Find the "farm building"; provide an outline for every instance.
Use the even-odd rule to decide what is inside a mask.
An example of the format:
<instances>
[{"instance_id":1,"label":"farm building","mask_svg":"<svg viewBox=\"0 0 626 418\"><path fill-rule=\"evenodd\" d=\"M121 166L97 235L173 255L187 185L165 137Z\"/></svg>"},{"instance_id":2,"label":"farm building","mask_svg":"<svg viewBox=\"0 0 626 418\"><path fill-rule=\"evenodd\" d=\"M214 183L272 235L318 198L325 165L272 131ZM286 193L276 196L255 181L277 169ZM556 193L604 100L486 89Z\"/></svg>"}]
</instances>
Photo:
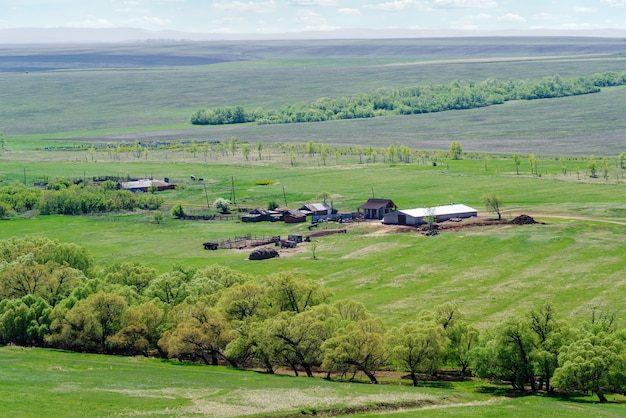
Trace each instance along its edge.
<instances>
[{"instance_id":1,"label":"farm building","mask_svg":"<svg viewBox=\"0 0 626 418\"><path fill-rule=\"evenodd\" d=\"M291 209L286 211L285 211L283 215L284 221L286 223L297 223L306 222L306 215L302 212L298 210Z\"/></svg>"},{"instance_id":2,"label":"farm building","mask_svg":"<svg viewBox=\"0 0 626 418\"><path fill-rule=\"evenodd\" d=\"M175 189L176 185L163 180L142 179L137 181L121 182L119 185L120 188L134 192L139 192L137 191L145 192L149 191L151 187L156 187L157 191L169 190L170 189Z\"/></svg>"},{"instance_id":3,"label":"farm building","mask_svg":"<svg viewBox=\"0 0 626 418\"><path fill-rule=\"evenodd\" d=\"M370 198L366 203L358 207L358 213L360 214L362 209L363 217L366 219L382 219L386 214L397 210L397 206L389 199Z\"/></svg>"},{"instance_id":4,"label":"farm building","mask_svg":"<svg viewBox=\"0 0 626 418\"><path fill-rule=\"evenodd\" d=\"M396 210L385 215L382 222L386 224L403 225L419 225L425 223L424 218L428 216L435 215L437 223L457 218L467 218L477 216L477 210L462 204L451 204L451 205L431 207L429 208L419 208L403 210Z\"/></svg>"},{"instance_id":5,"label":"farm building","mask_svg":"<svg viewBox=\"0 0 626 418\"><path fill-rule=\"evenodd\" d=\"M325 203L310 203L312 204L307 204L300 208L299 210L308 215L330 215L332 212L332 208Z\"/></svg>"},{"instance_id":6,"label":"farm building","mask_svg":"<svg viewBox=\"0 0 626 418\"><path fill-rule=\"evenodd\" d=\"M271 222L283 220L282 215L280 212L266 210L261 208L258 208L253 210L247 214L241 217L242 222L254 222L271 221Z\"/></svg>"}]
</instances>

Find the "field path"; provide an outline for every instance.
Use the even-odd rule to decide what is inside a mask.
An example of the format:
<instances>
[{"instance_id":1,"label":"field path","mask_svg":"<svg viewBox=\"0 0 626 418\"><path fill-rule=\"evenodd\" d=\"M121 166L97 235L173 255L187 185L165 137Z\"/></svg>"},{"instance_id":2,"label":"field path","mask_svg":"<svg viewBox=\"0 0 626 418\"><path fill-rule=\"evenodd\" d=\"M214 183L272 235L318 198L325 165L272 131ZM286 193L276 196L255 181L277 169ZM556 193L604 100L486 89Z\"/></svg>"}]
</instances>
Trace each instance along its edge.
<instances>
[{"instance_id":1,"label":"field path","mask_svg":"<svg viewBox=\"0 0 626 418\"><path fill-rule=\"evenodd\" d=\"M626 225L626 221L617 220L610 218L600 218L581 216L576 215L560 214L550 214L541 213L537 214L532 214L533 218L547 218L571 220L575 220L592 222L607 223L621 225ZM521 213L517 214L511 213L507 213L514 217L520 215Z\"/></svg>"}]
</instances>

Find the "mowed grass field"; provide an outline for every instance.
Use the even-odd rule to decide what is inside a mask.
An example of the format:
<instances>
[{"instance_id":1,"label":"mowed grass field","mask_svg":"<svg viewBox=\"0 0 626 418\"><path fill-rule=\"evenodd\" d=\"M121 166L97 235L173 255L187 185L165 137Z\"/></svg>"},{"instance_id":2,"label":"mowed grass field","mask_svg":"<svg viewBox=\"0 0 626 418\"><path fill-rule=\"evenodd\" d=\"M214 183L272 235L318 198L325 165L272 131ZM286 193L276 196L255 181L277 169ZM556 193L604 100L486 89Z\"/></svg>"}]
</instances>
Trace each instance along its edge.
<instances>
[{"instance_id":1,"label":"mowed grass field","mask_svg":"<svg viewBox=\"0 0 626 418\"><path fill-rule=\"evenodd\" d=\"M0 222L0 239L16 236L41 235L86 247L99 265L132 261L167 271L177 264L197 268L219 263L260 277L288 269L331 288L334 300L349 298L360 301L390 327L414 319L420 310L455 301L471 322L483 330L551 300L561 317L573 323L590 318L592 310L624 315L626 212L623 174L616 157L626 149L625 88L604 89L600 94L560 99L514 102L488 108L433 114L307 124L197 128L186 123L191 112L199 108L232 105L271 107L387 88L448 82L455 79L534 78L557 74L568 77L625 69L624 40L571 38L428 39L424 40L282 42L143 45L15 49L0 47L3 56L13 57L1 69L0 130L4 131L8 150L0 154L0 185L92 176L168 177L182 187L163 193L165 221L157 225L149 212L78 217L24 215ZM151 359L121 358L5 347L0 349L0 405L14 416L138 416L142 415L197 416L287 415L329 408L346 410L407 401L412 406L391 416L415 416L414 406L425 416L620 416L624 399L602 406L581 398L568 402L541 397L501 397L501 388L482 388L483 383L436 383L416 390L394 382L378 387L198 366L183 367ZM182 221L169 218L170 207L180 204L189 211L202 211L218 197L232 198L233 184L238 206L265 208L270 200L292 207L315 201L320 192L328 192L339 212L351 212L373 195L392 199L401 209L461 202L478 209L481 221L495 218L482 207L481 196L494 192L504 199L503 215L506 220L525 212L543 223L523 226L497 225L467 228L430 237L371 222L347 225L347 233L315 238L315 260L311 243L281 252L280 258L258 262L247 261L249 250L204 251L202 243L246 234L265 235L309 234L308 224ZM295 167L281 145L312 141L345 147L403 144L414 150L447 150L452 139L460 141L465 151L483 154L474 159L427 161L359 164L357 155L330 157L325 165L317 158L298 154ZM254 146L249 162L239 153L232 157L157 150L140 159L124 154L115 162L105 153L42 151L45 146L143 141L228 140L233 136ZM609 177L590 178L586 166L589 155L610 157ZM258 140L267 144L272 157L257 161L254 147ZM531 176L526 156L539 155L539 176ZM522 154L519 176L509 154ZM329 222L312 231L340 227ZM377 416L381 411L374 410L360 416ZM189 180L191 175L205 179L202 183ZM567 171L564 175L560 156L564 156Z\"/></svg>"},{"instance_id":2,"label":"mowed grass field","mask_svg":"<svg viewBox=\"0 0 626 418\"><path fill-rule=\"evenodd\" d=\"M288 269L329 286L337 299L350 298L358 300L391 325L409 321L419 311L451 300L457 303L473 322L484 328L547 301L552 301L563 317L576 321L589 317L594 308L621 312L624 292L625 244L621 238L626 231L626 210L621 172L612 161L610 179L591 179L585 172L574 174L572 166L586 164L584 159L567 160L568 175L561 174L561 162L553 159L540 161L542 177L530 176L525 161L517 176L511 159L445 161L436 167L419 162L391 164L358 164L356 155L337 165L319 166L314 159L304 155L299 166L292 167L277 154L265 165L258 161L245 164L146 161L99 162L62 161L62 155L73 157L77 152L46 153L57 161L45 163L28 162L26 173L31 182L48 177L76 177L125 173L138 177L146 173L180 182L181 189L161 193L166 215L174 204L181 204L189 212L206 211L206 202L212 203L217 197L231 198L233 182L237 204L249 208L266 207L270 200L293 207L316 201L318 193L330 192L335 209L350 213L372 196L391 198L402 209L460 203L478 208L482 218L494 219L481 204L482 195L493 192L503 196L506 220L525 212L546 224L522 226L502 225L471 228L427 238L413 232L400 232L376 222L348 225L348 233L315 238L316 260L308 243L295 250L283 250L281 258L258 263L246 260L250 250L204 251L202 243L244 235L263 236L309 234L308 224L244 223L237 221L180 221L169 217L161 224L154 223L150 213L79 217L43 216L3 221L0 237L43 235L85 246L100 265L128 261L151 265L163 273L178 264L194 267L221 264L260 276ZM19 162L3 164L8 178L19 182L25 165ZM203 183L189 181L189 173L205 179ZM343 227L329 222L318 229ZM259 180L271 180L274 184L256 185Z\"/></svg>"},{"instance_id":3,"label":"mowed grass field","mask_svg":"<svg viewBox=\"0 0 626 418\"><path fill-rule=\"evenodd\" d=\"M378 416L382 414L400 417L420 415L428 417L451 416L537 416L547 412L556 417L612 417L621 415L621 396L609 397L612 403L600 405L589 402L587 398L576 398L570 403L542 397L509 397L504 388L476 382L436 384L415 388L394 380L382 385L331 382L320 379L275 375L226 368L172 363L155 359L119 357L16 347L0 347L0 406L14 418L42 416L61 417L128 417L151 416L188 417L233 417L242 416L271 417L326 414L332 416Z\"/></svg>"}]
</instances>

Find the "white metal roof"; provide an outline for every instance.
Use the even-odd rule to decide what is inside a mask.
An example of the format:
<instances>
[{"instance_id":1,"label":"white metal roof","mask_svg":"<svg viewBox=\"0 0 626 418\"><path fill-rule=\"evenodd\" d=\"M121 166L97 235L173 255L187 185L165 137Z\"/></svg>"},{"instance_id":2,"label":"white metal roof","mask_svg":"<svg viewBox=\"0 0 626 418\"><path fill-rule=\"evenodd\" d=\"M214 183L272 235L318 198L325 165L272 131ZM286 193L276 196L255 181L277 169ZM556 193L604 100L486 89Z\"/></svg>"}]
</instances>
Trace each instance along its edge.
<instances>
[{"instance_id":1,"label":"white metal roof","mask_svg":"<svg viewBox=\"0 0 626 418\"><path fill-rule=\"evenodd\" d=\"M460 213L477 212L477 210L463 204L451 204L453 205L438 206L427 208L420 208L401 210L397 211L414 218L419 218L428 216L433 215L437 216L448 215L452 215Z\"/></svg>"}]
</instances>

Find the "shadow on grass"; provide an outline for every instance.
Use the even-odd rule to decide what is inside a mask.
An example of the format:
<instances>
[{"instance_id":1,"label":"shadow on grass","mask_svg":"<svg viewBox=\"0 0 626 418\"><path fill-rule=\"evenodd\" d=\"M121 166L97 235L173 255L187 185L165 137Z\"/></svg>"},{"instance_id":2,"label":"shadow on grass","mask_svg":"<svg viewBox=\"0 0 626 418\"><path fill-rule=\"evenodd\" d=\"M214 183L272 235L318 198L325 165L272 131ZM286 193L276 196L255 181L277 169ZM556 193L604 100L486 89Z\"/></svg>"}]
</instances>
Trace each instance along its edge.
<instances>
[{"instance_id":1,"label":"shadow on grass","mask_svg":"<svg viewBox=\"0 0 626 418\"><path fill-rule=\"evenodd\" d=\"M418 381L418 387L436 388L439 389L453 389L454 385L450 382L446 381L425 381L421 380L423 381Z\"/></svg>"},{"instance_id":2,"label":"shadow on grass","mask_svg":"<svg viewBox=\"0 0 626 418\"><path fill-rule=\"evenodd\" d=\"M600 402L596 395L590 396L586 394L579 392L574 392L570 393L558 393L546 394L543 396L549 397L557 401L562 402L573 403L577 404L600 405L626 405L626 396L620 395L615 394L615 395L608 394L607 397L612 397L615 399L609 399L605 402ZM620 397L616 400L615 397Z\"/></svg>"}]
</instances>

